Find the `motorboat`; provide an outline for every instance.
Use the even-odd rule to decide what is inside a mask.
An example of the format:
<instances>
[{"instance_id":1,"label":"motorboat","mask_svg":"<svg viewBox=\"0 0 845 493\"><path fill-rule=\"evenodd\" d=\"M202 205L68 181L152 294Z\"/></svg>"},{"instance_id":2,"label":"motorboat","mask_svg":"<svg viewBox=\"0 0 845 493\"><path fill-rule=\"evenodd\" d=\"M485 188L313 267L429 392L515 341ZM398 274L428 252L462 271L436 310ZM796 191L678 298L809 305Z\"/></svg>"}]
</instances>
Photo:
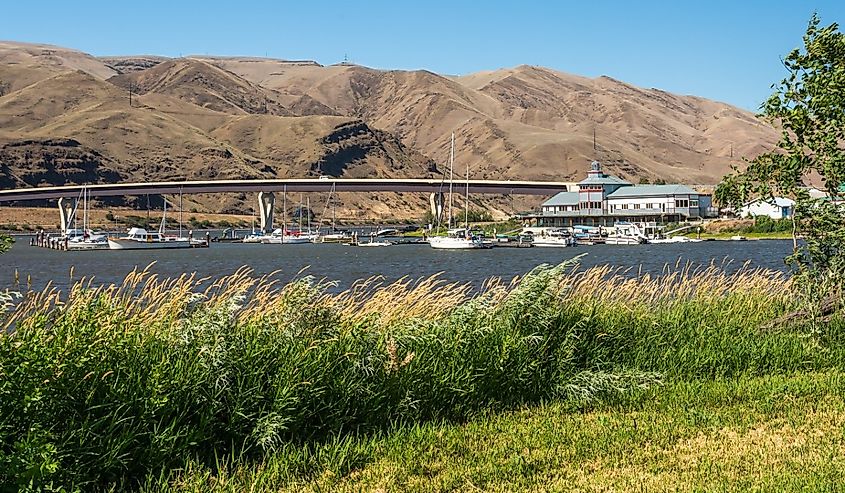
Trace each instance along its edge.
<instances>
[{"instance_id":1,"label":"motorboat","mask_svg":"<svg viewBox=\"0 0 845 493\"><path fill-rule=\"evenodd\" d=\"M683 243L689 243L702 242L702 239L690 238L685 236L677 235L676 236L662 237L649 239L648 243L655 244L660 244Z\"/></svg>"},{"instance_id":2,"label":"motorboat","mask_svg":"<svg viewBox=\"0 0 845 493\"><path fill-rule=\"evenodd\" d=\"M97 250L108 249L110 248L107 236L105 233L96 233L90 230L86 230L80 235L75 235L68 237L66 245L68 250Z\"/></svg>"},{"instance_id":3,"label":"motorboat","mask_svg":"<svg viewBox=\"0 0 845 493\"><path fill-rule=\"evenodd\" d=\"M532 242L533 246L538 247L566 247L575 246L576 242L572 235L568 231L560 229L554 230L545 230L540 236L534 235Z\"/></svg>"},{"instance_id":4,"label":"motorboat","mask_svg":"<svg viewBox=\"0 0 845 493\"><path fill-rule=\"evenodd\" d=\"M161 231L157 232L149 232L143 228L134 227L129 229L128 235L121 237L109 237L107 240L110 249L115 250L150 249L190 248L191 244L189 238L183 238L172 236L165 236Z\"/></svg>"},{"instance_id":5,"label":"motorboat","mask_svg":"<svg viewBox=\"0 0 845 493\"><path fill-rule=\"evenodd\" d=\"M384 247L394 245L390 241L378 240L371 240L370 242L359 243L355 246L364 247Z\"/></svg>"},{"instance_id":6,"label":"motorboat","mask_svg":"<svg viewBox=\"0 0 845 493\"><path fill-rule=\"evenodd\" d=\"M614 226L614 231L605 238L605 244L612 245L631 245L644 244L650 242L642 228L637 223L621 222L617 222Z\"/></svg>"},{"instance_id":7,"label":"motorboat","mask_svg":"<svg viewBox=\"0 0 845 493\"><path fill-rule=\"evenodd\" d=\"M192 247L192 241L189 237L166 236L165 231L166 221L167 201L164 201L162 218L158 232L149 232L143 228L134 227L129 229L127 236L121 237L109 237L108 240L109 249L118 250L157 249L188 248Z\"/></svg>"}]
</instances>

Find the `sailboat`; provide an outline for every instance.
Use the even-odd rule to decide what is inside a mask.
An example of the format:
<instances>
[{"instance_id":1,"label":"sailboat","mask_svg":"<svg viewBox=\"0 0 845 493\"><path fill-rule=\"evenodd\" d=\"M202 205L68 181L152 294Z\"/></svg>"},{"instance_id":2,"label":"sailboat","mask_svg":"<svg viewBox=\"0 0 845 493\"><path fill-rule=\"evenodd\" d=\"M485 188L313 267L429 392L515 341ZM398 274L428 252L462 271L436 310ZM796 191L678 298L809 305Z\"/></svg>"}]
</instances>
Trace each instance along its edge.
<instances>
[{"instance_id":1,"label":"sailboat","mask_svg":"<svg viewBox=\"0 0 845 493\"><path fill-rule=\"evenodd\" d=\"M113 250L152 249L191 248L191 242L189 238L170 236L165 236L167 201L165 198L162 218L158 232L149 232L145 229L136 227L130 228L127 235L122 237L109 237L108 242L109 248Z\"/></svg>"},{"instance_id":2,"label":"sailboat","mask_svg":"<svg viewBox=\"0 0 845 493\"><path fill-rule=\"evenodd\" d=\"M89 224L89 213L90 193L85 186L81 192L83 207L83 226L81 232L78 230L71 231L72 234L68 235L67 250L96 250L109 248L106 235L103 233L96 233L91 230Z\"/></svg>"},{"instance_id":3,"label":"sailboat","mask_svg":"<svg viewBox=\"0 0 845 493\"><path fill-rule=\"evenodd\" d=\"M270 235L262 237L261 242L267 244L303 244L311 242L310 238L305 236L294 235L287 231L286 204L286 185L283 191L283 200L282 215L283 213L282 227L274 230ZM301 215L301 206L300 208L300 217Z\"/></svg>"},{"instance_id":4,"label":"sailboat","mask_svg":"<svg viewBox=\"0 0 845 493\"><path fill-rule=\"evenodd\" d=\"M480 249L489 248L491 245L485 243L479 238L473 236L468 228L469 188L469 167L467 166L466 174L465 221L466 227L451 229L452 211L453 171L454 157L454 134L453 132L451 137L450 160L450 176L449 199L449 217L446 236L433 236L428 239L430 246L435 249Z\"/></svg>"}]
</instances>

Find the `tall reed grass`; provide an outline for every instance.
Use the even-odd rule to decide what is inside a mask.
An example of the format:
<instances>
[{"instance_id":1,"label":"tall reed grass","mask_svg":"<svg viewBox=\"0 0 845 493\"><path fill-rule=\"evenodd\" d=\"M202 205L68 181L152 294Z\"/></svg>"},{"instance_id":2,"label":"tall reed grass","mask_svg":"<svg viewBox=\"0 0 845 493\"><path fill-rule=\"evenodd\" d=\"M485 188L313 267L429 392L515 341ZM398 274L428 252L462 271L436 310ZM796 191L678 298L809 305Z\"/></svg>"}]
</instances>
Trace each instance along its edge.
<instances>
[{"instance_id":1,"label":"tall reed grass","mask_svg":"<svg viewBox=\"0 0 845 493\"><path fill-rule=\"evenodd\" d=\"M247 268L215 281L188 275L162 280L147 270L133 271L120 285L96 286L89 280L79 280L65 296L51 288L27 296L3 319L4 335L0 335L0 482L9 491L24 487L130 487L189 460L212 469L224 456L244 462L284 448L434 420L462 420L479 412L554 400L586 404L661 384L664 378L702 378L716 375L757 374L841 365L841 323L825 333L791 329L763 332L757 326L790 308L789 280L779 273L745 268L731 275L715 267L693 272L680 266L659 276L636 275L608 268L576 269L574 263L540 267L516 282L489 281L479 293L464 284L434 278L385 284L376 278L360 282L345 292L332 294L329 284L307 277L279 286L271 276L255 277Z\"/></svg>"}]
</instances>

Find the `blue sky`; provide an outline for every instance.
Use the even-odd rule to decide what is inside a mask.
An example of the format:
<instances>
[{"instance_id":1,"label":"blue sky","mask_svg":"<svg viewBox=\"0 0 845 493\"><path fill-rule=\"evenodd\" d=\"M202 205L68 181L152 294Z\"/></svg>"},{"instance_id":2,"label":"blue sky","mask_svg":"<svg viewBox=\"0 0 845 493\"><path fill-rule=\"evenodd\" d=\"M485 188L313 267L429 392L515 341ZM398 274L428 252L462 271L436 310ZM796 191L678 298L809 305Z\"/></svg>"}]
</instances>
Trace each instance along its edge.
<instances>
[{"instance_id":1,"label":"blue sky","mask_svg":"<svg viewBox=\"0 0 845 493\"><path fill-rule=\"evenodd\" d=\"M785 75L779 59L799 44L812 12L817 10L824 24L845 21L845 1L706 1L496 1L329 1L267 2L231 1L56 1L22 0L4 3L0 20L0 39L47 43L75 48L97 55L124 54L153 54L171 56L201 54L266 56L289 59L311 59L327 65L347 58L353 62L377 68L426 69L445 74L460 74L530 63L590 77L606 75L644 87L654 87L681 94L691 94L725 101L753 111L771 92L770 86Z\"/></svg>"}]
</instances>

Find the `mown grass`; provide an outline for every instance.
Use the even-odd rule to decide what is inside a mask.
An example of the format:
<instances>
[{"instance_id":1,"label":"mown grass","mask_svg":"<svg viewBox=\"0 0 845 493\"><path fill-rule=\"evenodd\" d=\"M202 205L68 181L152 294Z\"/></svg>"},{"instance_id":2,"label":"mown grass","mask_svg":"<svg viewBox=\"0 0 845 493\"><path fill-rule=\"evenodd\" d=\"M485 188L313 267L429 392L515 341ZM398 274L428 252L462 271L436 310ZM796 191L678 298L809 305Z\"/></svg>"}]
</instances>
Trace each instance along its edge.
<instances>
[{"instance_id":1,"label":"mown grass","mask_svg":"<svg viewBox=\"0 0 845 493\"><path fill-rule=\"evenodd\" d=\"M257 466L219 468L216 473L192 463L147 491L413 491L840 491L845 481L845 403L842 399L845 377L838 372L671 383L663 388L643 391L610 405L600 404L585 408L557 403L500 414L482 415L463 425L430 423L372 437L353 437L317 447L284 450Z\"/></svg>"},{"instance_id":2,"label":"mown grass","mask_svg":"<svg viewBox=\"0 0 845 493\"><path fill-rule=\"evenodd\" d=\"M243 488L251 481L273 488L312 484L353 489L378 485L364 474L370 470L389 484L405 484L378 469L380 454L393 448L434 447L431 435L512 421L516 430L523 413L557 414L563 424L591 412L624 416L647 411L646 402L697 407L706 418L709 400L680 396L681 390L750 382L820 370L836 376L843 363L843 323L761 330L763 323L794 307L789 280L779 273L745 269L729 276L715 267L693 273L678 266L657 277L599 268L573 272L572 265L540 268L516 283L489 282L479 294L466 286L432 279L381 285L375 280L363 281L345 293L329 294L326 285L307 278L281 287L243 271L211 283L188 276L160 281L146 271L131 273L122 285L96 288L83 280L64 297L52 290L30 294L4 321L8 334L0 337L0 485L11 491L26 487L75 489L191 487L238 485ZM433 489L465 488L466 472L444 463L446 478ZM499 482L497 462L483 462L477 464L491 489ZM469 436L456 454L470 454L487 439ZM533 408L538 410L495 417L496 412ZM555 483L539 474L534 490ZM383 467L393 467L390 452Z\"/></svg>"}]
</instances>

